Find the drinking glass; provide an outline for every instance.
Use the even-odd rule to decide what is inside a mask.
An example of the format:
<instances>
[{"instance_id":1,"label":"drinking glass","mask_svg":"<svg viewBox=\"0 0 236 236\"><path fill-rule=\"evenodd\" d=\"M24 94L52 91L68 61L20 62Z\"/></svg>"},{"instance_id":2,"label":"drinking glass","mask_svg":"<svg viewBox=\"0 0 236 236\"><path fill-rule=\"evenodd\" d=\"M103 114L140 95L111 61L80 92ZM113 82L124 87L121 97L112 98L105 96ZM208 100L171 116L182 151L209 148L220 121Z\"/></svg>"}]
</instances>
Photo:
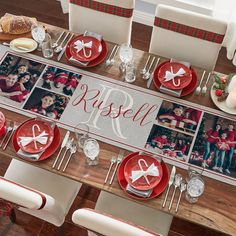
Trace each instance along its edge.
<instances>
[{"instance_id":1,"label":"drinking glass","mask_svg":"<svg viewBox=\"0 0 236 236\"><path fill-rule=\"evenodd\" d=\"M42 42L44 41L46 33L44 28L41 26L34 25L31 30L31 33L33 38L38 44L37 50L38 49L40 52L42 49Z\"/></svg>"},{"instance_id":2,"label":"drinking glass","mask_svg":"<svg viewBox=\"0 0 236 236\"><path fill-rule=\"evenodd\" d=\"M52 43L51 36L47 33L46 32L45 37L42 43L42 52L44 57L47 58L52 58L53 56L53 52Z\"/></svg>"},{"instance_id":3,"label":"drinking glass","mask_svg":"<svg viewBox=\"0 0 236 236\"><path fill-rule=\"evenodd\" d=\"M89 134L89 126L84 123L78 123L76 127L75 128L75 134L78 144L78 146L82 149L83 149L84 143L89 137L88 132Z\"/></svg>"},{"instance_id":4,"label":"drinking glass","mask_svg":"<svg viewBox=\"0 0 236 236\"><path fill-rule=\"evenodd\" d=\"M99 160L98 158L100 150L99 144L98 143L95 139L89 138L87 139L86 139L83 146L83 150L86 157L86 161L88 165L93 166L93 165L97 165Z\"/></svg>"},{"instance_id":5,"label":"drinking glass","mask_svg":"<svg viewBox=\"0 0 236 236\"><path fill-rule=\"evenodd\" d=\"M136 79L136 72L135 67L133 62L130 62L126 64L125 75L125 81L129 83L131 83L135 81Z\"/></svg>"},{"instance_id":6,"label":"drinking glass","mask_svg":"<svg viewBox=\"0 0 236 236\"><path fill-rule=\"evenodd\" d=\"M133 58L133 50L131 45L126 43L125 43L120 46L119 54L120 60L123 62L120 64L120 68L123 73L125 72L127 63L131 62Z\"/></svg>"},{"instance_id":7,"label":"drinking glass","mask_svg":"<svg viewBox=\"0 0 236 236\"><path fill-rule=\"evenodd\" d=\"M203 179L202 176L202 172L200 173L190 168L188 170L187 189L186 187L185 197L188 202L193 203L197 202L199 197L203 194L205 188L205 184Z\"/></svg>"}]
</instances>

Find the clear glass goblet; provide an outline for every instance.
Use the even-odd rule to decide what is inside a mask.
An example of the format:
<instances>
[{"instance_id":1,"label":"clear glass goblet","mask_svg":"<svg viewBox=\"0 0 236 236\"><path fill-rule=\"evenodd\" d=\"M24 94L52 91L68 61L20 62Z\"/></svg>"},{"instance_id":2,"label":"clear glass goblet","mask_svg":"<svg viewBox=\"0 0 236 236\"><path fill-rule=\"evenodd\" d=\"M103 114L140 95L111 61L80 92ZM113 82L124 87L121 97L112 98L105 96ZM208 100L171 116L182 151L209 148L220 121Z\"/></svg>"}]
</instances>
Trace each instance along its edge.
<instances>
[{"instance_id":1,"label":"clear glass goblet","mask_svg":"<svg viewBox=\"0 0 236 236\"><path fill-rule=\"evenodd\" d=\"M89 139L89 126L87 124L83 123L78 123L76 127L75 128L75 134L78 144L79 148L82 150L84 146L84 142L88 139Z\"/></svg>"},{"instance_id":2,"label":"clear glass goblet","mask_svg":"<svg viewBox=\"0 0 236 236\"><path fill-rule=\"evenodd\" d=\"M120 65L120 69L123 73L125 72L127 63L131 62L133 59L133 50L131 45L126 43L125 43L120 46L119 55L120 59L122 63Z\"/></svg>"}]
</instances>

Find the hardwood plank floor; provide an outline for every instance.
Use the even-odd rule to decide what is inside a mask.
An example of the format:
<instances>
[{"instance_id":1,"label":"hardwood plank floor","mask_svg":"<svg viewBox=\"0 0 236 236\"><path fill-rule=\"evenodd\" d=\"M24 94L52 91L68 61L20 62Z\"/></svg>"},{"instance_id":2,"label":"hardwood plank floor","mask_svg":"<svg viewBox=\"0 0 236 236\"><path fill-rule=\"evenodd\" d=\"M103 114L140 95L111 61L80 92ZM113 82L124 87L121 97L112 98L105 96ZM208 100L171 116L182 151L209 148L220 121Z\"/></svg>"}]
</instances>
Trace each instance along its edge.
<instances>
[{"instance_id":1,"label":"hardwood plank floor","mask_svg":"<svg viewBox=\"0 0 236 236\"><path fill-rule=\"evenodd\" d=\"M15 224L11 224L8 218L0 218L0 236L11 236L15 235L24 236L41 236L50 235L48 236L66 235L87 236L86 231L72 224L71 220L71 216L74 210L83 207L89 207L94 208L98 196L100 191L96 189L87 186L83 186L80 191L68 215L64 224L58 228L48 223L26 214L19 211L16 211L17 220ZM68 28L68 14L63 14L59 2L54 0L40 0L42 1L34 0L0 0L0 16L4 15L6 12L14 14L32 16L36 17L39 21L65 28ZM169 235L170 236L212 236L223 235L218 233L191 223L174 218ZM135 22L132 29L132 41L131 43L133 47L143 50L148 51L151 36L152 28ZM216 67L216 70L226 74L229 73L236 72L236 67L232 65L231 61L226 59L226 50L222 49L219 56ZM0 175L3 176L11 160L7 158L0 158Z\"/></svg>"}]
</instances>

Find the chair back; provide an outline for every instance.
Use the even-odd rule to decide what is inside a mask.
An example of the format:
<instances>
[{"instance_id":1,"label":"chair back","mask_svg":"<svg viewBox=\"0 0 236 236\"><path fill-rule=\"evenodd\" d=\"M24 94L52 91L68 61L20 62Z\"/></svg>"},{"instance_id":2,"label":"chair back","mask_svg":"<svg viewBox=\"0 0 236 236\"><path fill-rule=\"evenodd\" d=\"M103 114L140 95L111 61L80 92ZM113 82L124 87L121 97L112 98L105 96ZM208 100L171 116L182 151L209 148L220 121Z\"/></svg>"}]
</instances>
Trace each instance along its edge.
<instances>
[{"instance_id":1,"label":"chair back","mask_svg":"<svg viewBox=\"0 0 236 236\"><path fill-rule=\"evenodd\" d=\"M46 204L47 205L53 205L54 203L54 199L50 196L35 190L19 184L2 177L0 177L0 198L28 209L38 210L45 209Z\"/></svg>"},{"instance_id":2,"label":"chair back","mask_svg":"<svg viewBox=\"0 0 236 236\"><path fill-rule=\"evenodd\" d=\"M154 233L143 228L135 226L135 225L113 217L113 216L102 214L94 210L90 209L79 209L74 212L72 216L72 220L74 223L79 225L93 232L97 235L114 236L148 236L160 236L160 234Z\"/></svg>"},{"instance_id":3,"label":"chair back","mask_svg":"<svg viewBox=\"0 0 236 236\"><path fill-rule=\"evenodd\" d=\"M130 43L132 22L133 13L134 5L134 0L95 0L97 1L89 0L70 0L69 7L69 29L74 32L83 34L86 30L89 31L95 32L103 36L105 40L114 42L118 44L125 43Z\"/></svg>"},{"instance_id":4,"label":"chair back","mask_svg":"<svg viewBox=\"0 0 236 236\"><path fill-rule=\"evenodd\" d=\"M223 21L208 16L182 9L161 4L157 6L154 23L149 52L165 57L172 58L183 61L189 61L192 65L201 67L209 70L213 70L220 50L222 46L222 42L227 28L227 23Z\"/></svg>"}]
</instances>

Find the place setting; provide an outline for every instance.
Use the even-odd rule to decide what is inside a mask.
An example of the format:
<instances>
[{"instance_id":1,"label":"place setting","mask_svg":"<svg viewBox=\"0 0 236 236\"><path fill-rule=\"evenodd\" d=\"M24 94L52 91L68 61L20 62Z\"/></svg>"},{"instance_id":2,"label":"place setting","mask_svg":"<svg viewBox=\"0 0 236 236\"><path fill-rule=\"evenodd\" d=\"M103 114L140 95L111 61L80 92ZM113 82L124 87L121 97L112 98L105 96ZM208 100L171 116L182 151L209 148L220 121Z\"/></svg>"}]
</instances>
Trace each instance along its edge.
<instances>
[{"instance_id":1,"label":"place setting","mask_svg":"<svg viewBox=\"0 0 236 236\"><path fill-rule=\"evenodd\" d=\"M46 159L53 155L56 151L59 146L61 137L60 136L60 131L55 123L50 123L42 119L34 118L36 119L31 119L24 122L17 127L12 137L12 144L17 156L29 161L41 161Z\"/></svg>"},{"instance_id":2,"label":"place setting","mask_svg":"<svg viewBox=\"0 0 236 236\"><path fill-rule=\"evenodd\" d=\"M191 93L195 90L197 83L197 75L194 69L192 68L188 62L177 61L177 60L172 59L169 61L165 61L158 65L154 71L153 75L153 79L154 85L158 90L164 93L177 97L182 97L187 95Z\"/></svg>"},{"instance_id":3,"label":"place setting","mask_svg":"<svg viewBox=\"0 0 236 236\"><path fill-rule=\"evenodd\" d=\"M118 181L120 186L130 197L141 200L148 200L156 197L160 195L165 189L168 183L169 177L169 172L168 168L163 160L160 160L148 154L135 152L128 155L124 157L120 163L118 168L117 175Z\"/></svg>"},{"instance_id":4,"label":"place setting","mask_svg":"<svg viewBox=\"0 0 236 236\"><path fill-rule=\"evenodd\" d=\"M87 31L82 35L80 35L76 36L68 42L65 50L65 54L67 61L75 66L83 68L87 68L95 66L101 63L105 60L107 53L108 49L107 48L106 42L104 41L102 36L94 32L91 32Z\"/></svg>"}]
</instances>

